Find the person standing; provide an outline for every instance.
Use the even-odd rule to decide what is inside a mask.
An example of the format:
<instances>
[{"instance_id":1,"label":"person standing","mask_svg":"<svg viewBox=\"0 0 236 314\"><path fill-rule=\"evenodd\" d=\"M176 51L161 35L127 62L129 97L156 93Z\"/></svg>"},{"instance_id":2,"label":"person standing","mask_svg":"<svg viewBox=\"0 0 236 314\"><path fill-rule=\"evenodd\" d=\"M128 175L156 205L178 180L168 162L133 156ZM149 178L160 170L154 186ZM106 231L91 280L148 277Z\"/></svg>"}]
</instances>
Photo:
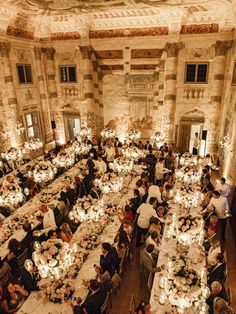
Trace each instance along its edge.
<instances>
[{"instance_id":1,"label":"person standing","mask_svg":"<svg viewBox=\"0 0 236 314\"><path fill-rule=\"evenodd\" d=\"M192 150L193 155L198 155L198 152L200 144L200 142L199 135L196 131L193 145L193 152Z\"/></svg>"}]
</instances>

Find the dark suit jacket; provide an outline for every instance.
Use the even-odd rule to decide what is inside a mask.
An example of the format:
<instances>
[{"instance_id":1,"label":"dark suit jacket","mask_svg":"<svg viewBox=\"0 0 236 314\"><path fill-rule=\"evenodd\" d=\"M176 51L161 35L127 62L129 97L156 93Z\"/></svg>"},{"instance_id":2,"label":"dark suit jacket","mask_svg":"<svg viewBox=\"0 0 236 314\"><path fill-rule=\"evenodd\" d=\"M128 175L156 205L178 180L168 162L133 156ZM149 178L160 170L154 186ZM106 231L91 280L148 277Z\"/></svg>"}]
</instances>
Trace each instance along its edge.
<instances>
[{"instance_id":1,"label":"dark suit jacket","mask_svg":"<svg viewBox=\"0 0 236 314\"><path fill-rule=\"evenodd\" d=\"M35 274L33 274L31 275L27 270L23 268L21 271L21 281L24 286L25 289L29 292L38 290L36 278Z\"/></svg>"},{"instance_id":2,"label":"dark suit jacket","mask_svg":"<svg viewBox=\"0 0 236 314\"><path fill-rule=\"evenodd\" d=\"M214 314L214 299L217 297L219 297L223 299L227 302L228 302L228 297L226 292L224 288L223 289L218 295L210 295L206 301L207 305L208 303L209 309L209 314Z\"/></svg>"},{"instance_id":3,"label":"dark suit jacket","mask_svg":"<svg viewBox=\"0 0 236 314\"><path fill-rule=\"evenodd\" d=\"M27 247L30 253L32 253L32 244L35 239L35 237L33 235L33 231L29 231L21 242L24 243L22 244L26 246L24 247Z\"/></svg>"},{"instance_id":4,"label":"dark suit jacket","mask_svg":"<svg viewBox=\"0 0 236 314\"><path fill-rule=\"evenodd\" d=\"M105 284L100 284L100 286L98 290L96 292L92 293L89 294L86 299L82 306L83 307L85 308L88 313L89 314L101 314L101 307L105 301L108 290L108 284L110 283L103 283Z\"/></svg>"},{"instance_id":5,"label":"dark suit jacket","mask_svg":"<svg viewBox=\"0 0 236 314\"><path fill-rule=\"evenodd\" d=\"M221 264L216 267L214 267L208 275L208 283L210 284L214 281L219 281L224 282L226 278L225 277L226 269L226 265L227 264L223 263Z\"/></svg>"},{"instance_id":6,"label":"dark suit jacket","mask_svg":"<svg viewBox=\"0 0 236 314\"><path fill-rule=\"evenodd\" d=\"M136 197L131 199L131 210L135 215L136 213L136 212L141 202L141 198L140 195Z\"/></svg>"},{"instance_id":7,"label":"dark suit jacket","mask_svg":"<svg viewBox=\"0 0 236 314\"><path fill-rule=\"evenodd\" d=\"M106 254L105 256L103 255L100 256L100 265L102 269L104 272L107 271L109 272L111 276L113 275L115 271L119 272L119 264L120 262L118 254L115 248L113 246L111 250L111 251Z\"/></svg>"}]
</instances>

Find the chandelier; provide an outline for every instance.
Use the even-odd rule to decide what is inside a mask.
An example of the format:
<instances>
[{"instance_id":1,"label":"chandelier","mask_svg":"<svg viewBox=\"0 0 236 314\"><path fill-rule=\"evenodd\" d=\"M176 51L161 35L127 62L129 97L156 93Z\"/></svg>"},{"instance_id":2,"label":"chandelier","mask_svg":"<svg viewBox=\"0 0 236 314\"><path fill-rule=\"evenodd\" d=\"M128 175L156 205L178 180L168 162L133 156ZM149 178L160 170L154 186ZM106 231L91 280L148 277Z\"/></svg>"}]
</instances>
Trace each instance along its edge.
<instances>
[{"instance_id":1,"label":"chandelier","mask_svg":"<svg viewBox=\"0 0 236 314\"><path fill-rule=\"evenodd\" d=\"M165 139L165 138L164 134L159 131L157 131L151 136L151 140L157 144L159 146L161 146Z\"/></svg>"},{"instance_id":2,"label":"chandelier","mask_svg":"<svg viewBox=\"0 0 236 314\"><path fill-rule=\"evenodd\" d=\"M33 151L36 151L40 149L41 147L42 149L43 143L39 140L41 139L30 138L28 142L24 142L26 143L24 145L25 149Z\"/></svg>"},{"instance_id":3,"label":"chandelier","mask_svg":"<svg viewBox=\"0 0 236 314\"><path fill-rule=\"evenodd\" d=\"M140 132L136 130L130 130L129 132L128 130L127 136L128 140L132 141L136 140L140 138Z\"/></svg>"},{"instance_id":4,"label":"chandelier","mask_svg":"<svg viewBox=\"0 0 236 314\"><path fill-rule=\"evenodd\" d=\"M101 131L101 136L105 139L111 139L115 137L116 137L116 133L115 130L108 128Z\"/></svg>"}]
</instances>

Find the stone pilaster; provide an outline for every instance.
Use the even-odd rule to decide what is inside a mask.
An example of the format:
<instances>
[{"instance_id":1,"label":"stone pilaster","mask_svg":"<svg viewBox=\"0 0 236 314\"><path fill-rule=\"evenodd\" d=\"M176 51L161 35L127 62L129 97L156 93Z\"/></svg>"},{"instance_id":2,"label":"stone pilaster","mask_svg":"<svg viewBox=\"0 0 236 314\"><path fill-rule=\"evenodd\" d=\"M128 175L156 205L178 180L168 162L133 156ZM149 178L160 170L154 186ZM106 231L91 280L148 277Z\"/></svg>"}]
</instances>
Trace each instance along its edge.
<instances>
[{"instance_id":1,"label":"stone pilaster","mask_svg":"<svg viewBox=\"0 0 236 314\"><path fill-rule=\"evenodd\" d=\"M184 44L181 42L177 43L166 43L165 50L167 54L167 58L165 63L165 67L164 90L164 109L166 117L169 127L166 135L166 139L169 144L173 144L174 138L174 119L176 103L176 84L177 80L178 62L178 55L180 50L184 48Z\"/></svg>"},{"instance_id":2,"label":"stone pilaster","mask_svg":"<svg viewBox=\"0 0 236 314\"><path fill-rule=\"evenodd\" d=\"M98 84L99 108L99 132L101 132L104 128L104 121L103 102L103 75L101 71L99 71L98 74Z\"/></svg>"},{"instance_id":3,"label":"stone pilaster","mask_svg":"<svg viewBox=\"0 0 236 314\"><path fill-rule=\"evenodd\" d=\"M216 153L218 148L217 144L218 140L220 117L222 98L224 82L224 78L226 62L226 55L228 50L232 45L232 41L217 41L213 46L215 49L215 56L213 61L211 65L212 79L210 91L210 99L211 107L214 108L214 113L211 117L215 123L214 127L212 126L208 132L209 133L207 144L207 152L212 153Z\"/></svg>"},{"instance_id":4,"label":"stone pilaster","mask_svg":"<svg viewBox=\"0 0 236 314\"><path fill-rule=\"evenodd\" d=\"M7 100L4 104L5 115L6 121L3 123L7 125L9 140L9 145L12 147L17 147L23 145L23 140L21 135L16 131L16 127L17 123L21 122L20 119L19 110L15 88L13 81L13 77L10 59L9 55L10 53L11 46L9 42L0 42L0 53L2 61L2 70L4 81L4 91L7 96Z\"/></svg>"},{"instance_id":5,"label":"stone pilaster","mask_svg":"<svg viewBox=\"0 0 236 314\"><path fill-rule=\"evenodd\" d=\"M55 57L55 50L52 46L47 48L42 48L42 51L44 55L45 70L46 76L46 81L48 100L50 110L52 118L56 122L55 137L56 143L60 145L65 143L65 138L64 125L63 116L62 112L58 110L58 96L56 82L56 73L54 57ZM55 116L55 112L57 113Z\"/></svg>"},{"instance_id":6,"label":"stone pilaster","mask_svg":"<svg viewBox=\"0 0 236 314\"><path fill-rule=\"evenodd\" d=\"M45 144L50 143L53 141L53 132L51 127L51 123L50 110L48 96L47 92L46 83L44 77L43 69L42 64L42 49L38 47L34 47L34 51L35 57L37 76L39 89L41 108L43 117L44 133L44 138Z\"/></svg>"},{"instance_id":7,"label":"stone pilaster","mask_svg":"<svg viewBox=\"0 0 236 314\"><path fill-rule=\"evenodd\" d=\"M83 87L84 109L85 113L82 113L82 122L87 126L92 128L94 134L96 134L96 123L91 123L92 120L94 120L94 116L96 117L95 112L94 114L95 106L94 81L94 78L92 58L93 51L91 46L80 46L80 51L83 59L82 66L81 70L83 74Z\"/></svg>"}]
</instances>

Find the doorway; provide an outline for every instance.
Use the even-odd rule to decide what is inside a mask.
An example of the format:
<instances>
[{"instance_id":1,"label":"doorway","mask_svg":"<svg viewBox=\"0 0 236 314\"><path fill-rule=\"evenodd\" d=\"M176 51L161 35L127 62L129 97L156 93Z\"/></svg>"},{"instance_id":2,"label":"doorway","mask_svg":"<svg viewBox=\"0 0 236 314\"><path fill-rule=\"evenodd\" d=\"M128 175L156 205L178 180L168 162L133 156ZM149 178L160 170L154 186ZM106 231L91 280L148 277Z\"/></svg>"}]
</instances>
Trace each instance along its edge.
<instances>
[{"instance_id":1,"label":"doorway","mask_svg":"<svg viewBox=\"0 0 236 314\"><path fill-rule=\"evenodd\" d=\"M196 133L200 134L199 135L199 139L203 138L202 137L202 134L204 122L204 119L184 118L182 118L180 124L180 128L178 144L179 150L181 154L185 153L186 152L192 152L195 134ZM199 149L199 154L201 150L202 149Z\"/></svg>"},{"instance_id":2,"label":"doorway","mask_svg":"<svg viewBox=\"0 0 236 314\"><path fill-rule=\"evenodd\" d=\"M79 113L78 115L73 113L72 113L67 112L63 114L64 121L65 133L66 142L71 141L73 141L79 134L81 127L81 121Z\"/></svg>"}]
</instances>

